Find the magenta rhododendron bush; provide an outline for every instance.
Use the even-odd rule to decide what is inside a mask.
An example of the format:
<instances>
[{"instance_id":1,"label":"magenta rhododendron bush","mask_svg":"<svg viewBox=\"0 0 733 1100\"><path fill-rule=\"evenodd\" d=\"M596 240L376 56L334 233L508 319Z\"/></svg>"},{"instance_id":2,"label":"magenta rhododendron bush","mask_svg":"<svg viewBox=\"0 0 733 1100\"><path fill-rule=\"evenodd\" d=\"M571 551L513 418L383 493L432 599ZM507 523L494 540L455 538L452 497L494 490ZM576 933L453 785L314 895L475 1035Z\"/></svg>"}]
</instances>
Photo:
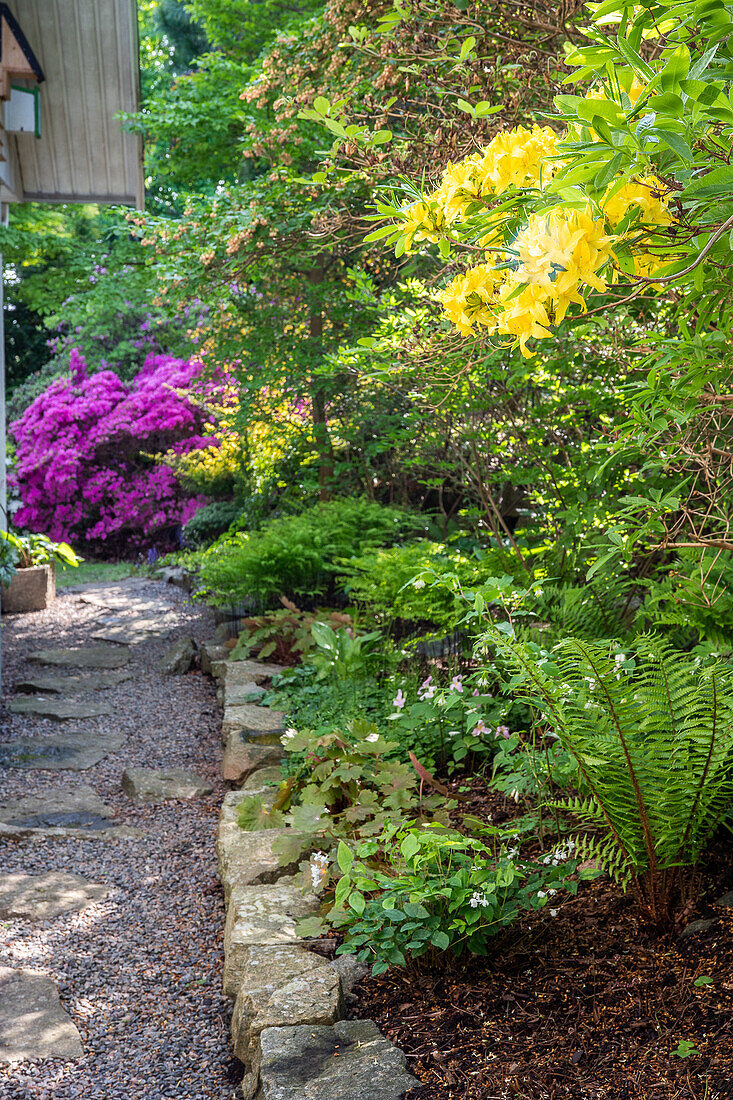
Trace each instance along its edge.
<instances>
[{"instance_id":1,"label":"magenta rhododendron bush","mask_svg":"<svg viewBox=\"0 0 733 1100\"><path fill-rule=\"evenodd\" d=\"M171 467L156 462L154 457L172 449L181 454L216 442L207 434L206 415L183 391L190 391L197 381L200 365L165 355L149 355L140 373L128 384L108 369L88 376L83 358L75 349L70 356L71 377L54 381L10 428L17 444L15 483L23 504L14 516L17 526L47 533L55 540L85 541L116 549L170 542L176 526L186 522L204 500L186 495Z\"/></svg>"}]
</instances>

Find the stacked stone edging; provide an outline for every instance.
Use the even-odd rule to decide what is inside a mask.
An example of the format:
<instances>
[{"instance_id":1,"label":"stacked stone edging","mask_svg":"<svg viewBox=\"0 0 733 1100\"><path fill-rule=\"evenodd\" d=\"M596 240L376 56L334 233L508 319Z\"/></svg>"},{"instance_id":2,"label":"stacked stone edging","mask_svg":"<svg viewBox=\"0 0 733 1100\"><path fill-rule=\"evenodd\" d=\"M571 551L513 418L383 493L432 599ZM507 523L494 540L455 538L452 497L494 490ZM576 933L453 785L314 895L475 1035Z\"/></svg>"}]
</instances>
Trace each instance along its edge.
<instances>
[{"instance_id":1,"label":"stacked stone edging","mask_svg":"<svg viewBox=\"0 0 733 1100\"><path fill-rule=\"evenodd\" d=\"M245 831L237 823L239 805L248 797L274 797L279 776L283 714L243 701L282 669L255 661L229 661L227 648L214 642L201 646L201 664L219 683L218 697L223 705L223 776L241 787L226 794L221 810L217 839L218 869L226 900L223 987L234 1004L231 1028L234 1053L246 1068L241 1094L244 1100L301 1100L305 1090L311 1100L395 1100L420 1083L407 1072L405 1054L381 1035L372 1021L344 1021L345 1007L352 988L367 969L353 959L329 960L308 950L295 934L296 921L318 910L318 897L305 891L293 875L296 866L281 867L272 846L285 829Z\"/></svg>"}]
</instances>

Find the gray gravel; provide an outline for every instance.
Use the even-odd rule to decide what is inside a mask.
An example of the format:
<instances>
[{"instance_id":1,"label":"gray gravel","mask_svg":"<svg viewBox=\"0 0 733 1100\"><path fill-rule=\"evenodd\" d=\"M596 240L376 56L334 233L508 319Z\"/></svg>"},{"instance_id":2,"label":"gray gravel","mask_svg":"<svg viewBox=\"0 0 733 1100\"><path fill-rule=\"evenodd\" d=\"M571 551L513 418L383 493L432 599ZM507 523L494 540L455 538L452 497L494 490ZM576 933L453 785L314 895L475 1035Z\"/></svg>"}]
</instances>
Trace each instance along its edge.
<instances>
[{"instance_id":1,"label":"gray gravel","mask_svg":"<svg viewBox=\"0 0 733 1100\"><path fill-rule=\"evenodd\" d=\"M182 1097L230 1100L243 1071L231 1057L228 1034L229 1006L221 993L223 898L215 873L215 828L224 788L219 773L221 719L212 684L198 673L165 678L156 667L171 640L156 639L132 647L131 680L104 692L104 701L112 703L113 715L85 720L84 729L126 735L125 747L85 773L0 770L0 799L84 782L117 810L117 822L144 829L143 838L103 842L87 839L0 841L0 868L9 871L70 871L114 888L105 900L86 909L35 925L23 920L0 921L0 965L34 968L56 981L63 1004L82 1035L86 1056L79 1062L51 1061L0 1067L0 1096L5 1100L162 1100ZM28 653L43 647L85 645L105 612L72 595L63 595L45 612L3 619L3 687L39 670L27 664ZM122 772L127 766L183 767L197 772L214 785L214 794L192 802L134 807L120 789ZM209 612L170 587L152 581L143 594L167 599L176 611L178 624L171 638L190 635L200 641L214 632ZM59 734L57 722L3 712L5 738Z\"/></svg>"}]
</instances>

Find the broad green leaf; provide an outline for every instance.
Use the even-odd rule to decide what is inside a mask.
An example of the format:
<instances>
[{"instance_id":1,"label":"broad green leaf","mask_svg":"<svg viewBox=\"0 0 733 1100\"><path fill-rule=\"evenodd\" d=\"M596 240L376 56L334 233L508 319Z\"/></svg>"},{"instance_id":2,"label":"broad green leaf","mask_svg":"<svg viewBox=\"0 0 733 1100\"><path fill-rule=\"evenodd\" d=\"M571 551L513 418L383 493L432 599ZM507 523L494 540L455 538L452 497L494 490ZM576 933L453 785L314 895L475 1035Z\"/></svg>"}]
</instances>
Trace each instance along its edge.
<instances>
[{"instance_id":1,"label":"broad green leaf","mask_svg":"<svg viewBox=\"0 0 733 1100\"><path fill-rule=\"evenodd\" d=\"M354 859L354 855L349 846L340 840L337 850L337 861L340 868L345 875L349 873L353 865Z\"/></svg>"}]
</instances>

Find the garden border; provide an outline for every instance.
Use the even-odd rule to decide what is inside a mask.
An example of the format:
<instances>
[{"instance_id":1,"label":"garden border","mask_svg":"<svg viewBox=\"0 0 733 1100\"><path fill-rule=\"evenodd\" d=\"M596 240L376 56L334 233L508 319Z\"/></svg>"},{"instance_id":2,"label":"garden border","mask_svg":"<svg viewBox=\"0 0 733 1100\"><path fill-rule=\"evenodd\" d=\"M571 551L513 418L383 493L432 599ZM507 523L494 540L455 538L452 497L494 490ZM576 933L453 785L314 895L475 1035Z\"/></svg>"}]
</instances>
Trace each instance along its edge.
<instances>
[{"instance_id":1,"label":"garden border","mask_svg":"<svg viewBox=\"0 0 733 1100\"><path fill-rule=\"evenodd\" d=\"M241 701L262 692L261 684L279 672L279 666L229 659L229 650L218 642L204 642L200 649L202 670L218 682L217 696L223 707L223 776L236 785L223 798L217 834L217 864L225 899L223 988L234 1003L231 1026L233 1050L246 1069L240 1095L245 1100L299 1100L305 1086L312 1100L358 1097L362 1100L395 1100L421 1083L406 1070L406 1055L379 1033L374 1021L345 1019L354 986L366 972L366 967L348 955L331 961L309 950L295 934L296 920L318 909L318 898L296 882L294 865L281 867L272 844L286 829L246 831L238 826L238 808L244 798L275 798L274 780L280 777L282 713Z\"/></svg>"}]
</instances>

